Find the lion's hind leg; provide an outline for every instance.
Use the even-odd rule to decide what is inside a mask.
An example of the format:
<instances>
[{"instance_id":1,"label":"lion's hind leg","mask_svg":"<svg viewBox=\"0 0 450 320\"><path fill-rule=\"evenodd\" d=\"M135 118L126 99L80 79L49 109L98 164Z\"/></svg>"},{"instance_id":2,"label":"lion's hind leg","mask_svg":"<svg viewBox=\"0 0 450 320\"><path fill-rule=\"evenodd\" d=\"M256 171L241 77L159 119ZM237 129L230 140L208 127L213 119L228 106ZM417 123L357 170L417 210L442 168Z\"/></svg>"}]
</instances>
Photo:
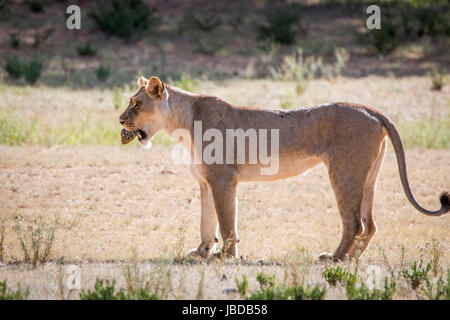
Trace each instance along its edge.
<instances>
[{"instance_id":1,"label":"lion's hind leg","mask_svg":"<svg viewBox=\"0 0 450 320\"><path fill-rule=\"evenodd\" d=\"M376 160L379 152L379 145L375 148L369 148L361 152L361 150L355 150L346 153L344 152L337 153L330 160L327 166L330 180L335 196L342 221L342 237L339 245L332 256L328 254L322 254L319 259L330 258L336 261L344 259L347 255L351 256L357 239L364 234L364 224L362 223L361 210L365 187L367 179Z\"/></svg>"},{"instance_id":2,"label":"lion's hind leg","mask_svg":"<svg viewBox=\"0 0 450 320\"><path fill-rule=\"evenodd\" d=\"M380 146L380 150L378 156L368 177L364 187L363 196L361 206L361 220L364 226L364 232L359 238L356 244L353 248L349 253L349 256L360 256L365 250L369 244L372 237L373 237L377 230L376 224L373 218L372 211L373 202L374 198L374 194L376 186L377 178L383 162L387 145L386 138L384 138Z\"/></svg>"}]
</instances>

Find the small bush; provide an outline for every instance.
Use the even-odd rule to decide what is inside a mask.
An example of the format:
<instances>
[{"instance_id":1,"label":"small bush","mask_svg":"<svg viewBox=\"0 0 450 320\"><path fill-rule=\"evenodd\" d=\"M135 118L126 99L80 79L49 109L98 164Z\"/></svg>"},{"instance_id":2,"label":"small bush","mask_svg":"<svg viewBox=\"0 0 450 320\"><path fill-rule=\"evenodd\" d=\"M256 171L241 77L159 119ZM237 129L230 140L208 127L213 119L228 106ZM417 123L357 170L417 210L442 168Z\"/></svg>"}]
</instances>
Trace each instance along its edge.
<instances>
[{"instance_id":1,"label":"small bush","mask_svg":"<svg viewBox=\"0 0 450 320\"><path fill-rule=\"evenodd\" d=\"M91 43L88 41L77 46L76 49L79 56L86 57L92 57L96 55L97 53L97 49L93 47Z\"/></svg>"},{"instance_id":2,"label":"small bush","mask_svg":"<svg viewBox=\"0 0 450 320\"><path fill-rule=\"evenodd\" d=\"M24 70L24 64L20 58L16 56L11 56L6 58L4 66L3 65L4 69L11 78L18 79L23 76Z\"/></svg>"},{"instance_id":3,"label":"small bush","mask_svg":"<svg viewBox=\"0 0 450 320\"><path fill-rule=\"evenodd\" d=\"M370 30L365 34L361 35L361 39L362 43L372 47L378 52L382 54L387 54L391 52L401 44L404 40L405 35L403 30L404 26L398 16L387 10L383 10L381 18L382 22L381 29L374 29Z\"/></svg>"},{"instance_id":4,"label":"small bush","mask_svg":"<svg viewBox=\"0 0 450 320\"><path fill-rule=\"evenodd\" d=\"M189 30L196 29L205 32L211 32L222 24L222 21L219 14L213 9L206 6L200 6L192 9L189 13L185 14L179 23L178 26L180 33L184 33Z\"/></svg>"},{"instance_id":5,"label":"small bush","mask_svg":"<svg viewBox=\"0 0 450 320\"><path fill-rule=\"evenodd\" d=\"M442 273L441 276L437 279L436 284L436 289L434 289L434 285L431 281L427 279L426 281L425 288L422 288L422 291L428 299L433 300L450 300L450 270L447 270L447 277L446 281L444 281Z\"/></svg>"},{"instance_id":6,"label":"small bush","mask_svg":"<svg viewBox=\"0 0 450 320\"><path fill-rule=\"evenodd\" d=\"M323 277L324 275L326 281L332 286L336 286L338 282L342 284L342 285L346 285L349 282L353 282L356 277L354 274L346 270L341 268L340 266L335 266L337 267L327 267L323 274Z\"/></svg>"},{"instance_id":7,"label":"small bush","mask_svg":"<svg viewBox=\"0 0 450 320\"><path fill-rule=\"evenodd\" d=\"M273 287L275 284L275 276L273 275L268 275L263 272L259 272L256 278L261 288L262 289L266 287Z\"/></svg>"},{"instance_id":8,"label":"small bush","mask_svg":"<svg viewBox=\"0 0 450 320\"><path fill-rule=\"evenodd\" d=\"M431 265L429 262L424 268L423 263L421 259L418 264L417 261L414 261L412 267L411 265L411 270L408 270L404 268L402 271L402 275L408 284L409 283L413 290L416 290L423 282L428 280L428 274L431 269Z\"/></svg>"},{"instance_id":9,"label":"small bush","mask_svg":"<svg viewBox=\"0 0 450 320\"><path fill-rule=\"evenodd\" d=\"M283 101L282 103L281 101L280 107L285 110L288 110L293 108L293 103L290 101Z\"/></svg>"},{"instance_id":10,"label":"small bush","mask_svg":"<svg viewBox=\"0 0 450 320\"><path fill-rule=\"evenodd\" d=\"M28 1L28 6L30 11L34 13L39 13L44 11L44 7L41 1L31 0L32 1Z\"/></svg>"},{"instance_id":11,"label":"small bush","mask_svg":"<svg viewBox=\"0 0 450 320\"><path fill-rule=\"evenodd\" d=\"M25 79L28 83L33 84L40 78L43 67L43 66L42 62L38 59L36 58L32 58L29 62L29 63L24 66L24 75Z\"/></svg>"},{"instance_id":12,"label":"small bush","mask_svg":"<svg viewBox=\"0 0 450 320\"><path fill-rule=\"evenodd\" d=\"M248 289L248 281L246 275L243 275L243 277L241 281L237 278L235 278L235 282L238 289L239 294L244 298L246 296Z\"/></svg>"},{"instance_id":13,"label":"small bush","mask_svg":"<svg viewBox=\"0 0 450 320\"><path fill-rule=\"evenodd\" d=\"M256 279L260 285L260 290L253 292L247 297L248 287L248 282L246 277L244 274L241 282L237 277L235 280L238 291L242 298L250 300L323 300L326 294L326 289L318 286L309 286L305 287L302 285L296 284L288 286L288 285L276 283L275 276L273 275L268 275L262 272L258 272Z\"/></svg>"},{"instance_id":14,"label":"small bush","mask_svg":"<svg viewBox=\"0 0 450 320\"><path fill-rule=\"evenodd\" d=\"M109 65L105 64L102 62L97 68L95 71L96 73L97 78L102 82L105 82L109 77L110 73L110 69Z\"/></svg>"},{"instance_id":15,"label":"small bush","mask_svg":"<svg viewBox=\"0 0 450 320\"><path fill-rule=\"evenodd\" d=\"M447 76L445 72L443 72L439 71L439 69L435 67L432 71L430 75L429 75L431 80L432 86L432 90L436 90L440 91L445 85L446 84Z\"/></svg>"},{"instance_id":16,"label":"small bush","mask_svg":"<svg viewBox=\"0 0 450 320\"><path fill-rule=\"evenodd\" d=\"M450 149L450 115L442 119L433 119L435 118L417 120L400 124L400 130L403 141L406 148L421 147L432 149Z\"/></svg>"},{"instance_id":17,"label":"small bush","mask_svg":"<svg viewBox=\"0 0 450 320\"><path fill-rule=\"evenodd\" d=\"M258 38L261 40L269 40L281 43L287 45L292 44L295 40L296 35L303 31L301 24L301 20L299 8L293 4L289 6L276 8L267 8L264 15L265 19L265 23L259 26L258 31Z\"/></svg>"},{"instance_id":18,"label":"small bush","mask_svg":"<svg viewBox=\"0 0 450 320\"><path fill-rule=\"evenodd\" d=\"M10 36L10 41L11 47L16 49L20 47L20 39L18 34L16 33L11 33Z\"/></svg>"},{"instance_id":19,"label":"small bush","mask_svg":"<svg viewBox=\"0 0 450 320\"><path fill-rule=\"evenodd\" d=\"M57 219L50 223L44 223L41 215L38 218L29 223L20 222L16 217L17 220L15 229L19 239L24 256L24 262L29 263L35 268L38 264L45 264L48 260L55 238L55 232L59 224ZM22 230L24 225L27 230Z\"/></svg>"},{"instance_id":20,"label":"small bush","mask_svg":"<svg viewBox=\"0 0 450 320\"><path fill-rule=\"evenodd\" d=\"M128 39L135 34L141 32L146 31L149 27L153 27L160 23L160 18L156 15L157 10L154 8L150 9L144 1L140 0L109 0L107 1L101 1L97 3L95 9L89 14L91 16L102 30L110 34L123 38Z\"/></svg>"},{"instance_id":21,"label":"small bush","mask_svg":"<svg viewBox=\"0 0 450 320\"><path fill-rule=\"evenodd\" d=\"M187 91L193 91L195 86L195 81L190 75L183 72L180 77L180 79L173 82L175 86Z\"/></svg>"},{"instance_id":22,"label":"small bush","mask_svg":"<svg viewBox=\"0 0 450 320\"><path fill-rule=\"evenodd\" d=\"M128 290L121 289L117 291L115 287L115 279L111 283L109 280L101 279L97 278L93 290L82 290L79 296L80 300L159 300L158 296L155 294L149 293L149 291L143 288Z\"/></svg>"},{"instance_id":23,"label":"small bush","mask_svg":"<svg viewBox=\"0 0 450 320\"><path fill-rule=\"evenodd\" d=\"M119 87L120 88L114 88L113 91L113 102L115 110L119 110L119 109L124 107L124 100L125 102L124 93L124 89Z\"/></svg>"},{"instance_id":24,"label":"small bush","mask_svg":"<svg viewBox=\"0 0 450 320\"><path fill-rule=\"evenodd\" d=\"M359 287L355 286L357 285L356 276L349 281L347 281L346 288L346 295L349 300L392 300L393 295L395 292L396 287L396 283L393 276L389 279L385 276L384 283L384 289L379 289L377 288L369 289L362 281Z\"/></svg>"},{"instance_id":25,"label":"small bush","mask_svg":"<svg viewBox=\"0 0 450 320\"><path fill-rule=\"evenodd\" d=\"M317 286L312 287L308 285L306 288L301 285L288 286L282 285L271 286L265 287L258 291L252 293L248 299L251 300L324 300L326 293L326 289Z\"/></svg>"},{"instance_id":26,"label":"small bush","mask_svg":"<svg viewBox=\"0 0 450 320\"><path fill-rule=\"evenodd\" d=\"M7 285L7 280L2 280L4 281L0 281L0 300L26 300L29 294L29 290L28 288L24 291L21 290L20 285L19 283L18 288L16 291L11 290Z\"/></svg>"},{"instance_id":27,"label":"small bush","mask_svg":"<svg viewBox=\"0 0 450 320\"><path fill-rule=\"evenodd\" d=\"M11 118L9 114L0 114L0 143L8 145L18 145L24 142L26 138L22 130L22 126L18 122Z\"/></svg>"}]
</instances>

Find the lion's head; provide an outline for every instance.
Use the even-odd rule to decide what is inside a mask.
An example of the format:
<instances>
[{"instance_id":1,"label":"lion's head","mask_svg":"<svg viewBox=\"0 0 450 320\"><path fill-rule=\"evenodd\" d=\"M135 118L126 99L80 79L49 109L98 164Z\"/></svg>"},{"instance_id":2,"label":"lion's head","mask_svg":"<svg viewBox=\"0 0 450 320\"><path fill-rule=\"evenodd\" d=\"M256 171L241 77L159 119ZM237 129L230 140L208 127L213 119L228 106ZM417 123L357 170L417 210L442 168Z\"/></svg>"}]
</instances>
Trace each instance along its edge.
<instances>
[{"instance_id":1,"label":"lion's head","mask_svg":"<svg viewBox=\"0 0 450 320\"><path fill-rule=\"evenodd\" d=\"M146 145L150 140L164 125L162 117L167 111L168 105L168 93L164 85L158 77L151 77L149 80L141 76L138 80L138 90L130 99L127 108L119 117L119 121L123 128L121 135L123 144L130 142L136 135L140 143Z\"/></svg>"}]
</instances>

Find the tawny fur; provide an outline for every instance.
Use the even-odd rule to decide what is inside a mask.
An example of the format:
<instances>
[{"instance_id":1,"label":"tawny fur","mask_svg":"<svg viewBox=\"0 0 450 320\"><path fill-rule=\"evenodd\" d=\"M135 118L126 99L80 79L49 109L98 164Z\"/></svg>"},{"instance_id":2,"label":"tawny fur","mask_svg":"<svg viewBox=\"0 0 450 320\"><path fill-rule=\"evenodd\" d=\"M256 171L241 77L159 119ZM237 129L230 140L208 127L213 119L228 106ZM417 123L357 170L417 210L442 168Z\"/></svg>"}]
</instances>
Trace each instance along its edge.
<instances>
[{"instance_id":1,"label":"tawny fur","mask_svg":"<svg viewBox=\"0 0 450 320\"><path fill-rule=\"evenodd\" d=\"M401 181L408 199L416 209L425 214L437 216L447 213L450 209L448 192L441 196L441 209L431 212L421 207L413 197L407 180L404 150L399 134L390 119L370 107L347 103L336 103L287 111L279 110L264 110L234 106L219 98L194 94L163 84L156 76L148 80L142 77L138 80L139 90L131 99L127 108L119 118L127 131L144 130L148 135L139 141L145 145L157 131L164 130L171 135L178 127L190 131L191 141L182 141L192 155L200 153L193 145L194 121L202 121L202 131L212 128L219 129L225 137L225 129L274 129L279 129L279 171L274 175L260 175L261 164L191 164L191 173L199 181L201 198L201 243L193 254L205 257L214 252L219 229L225 244L222 253L236 257L238 239L237 226L237 183L244 181L270 181L295 176L320 163L324 163L328 170L330 180L336 199L343 226L343 232L340 244L333 254L324 253L319 257L340 260L346 257L360 256L377 230L372 214L372 205L377 177L384 158L387 136L392 141L398 162Z\"/></svg>"}]
</instances>

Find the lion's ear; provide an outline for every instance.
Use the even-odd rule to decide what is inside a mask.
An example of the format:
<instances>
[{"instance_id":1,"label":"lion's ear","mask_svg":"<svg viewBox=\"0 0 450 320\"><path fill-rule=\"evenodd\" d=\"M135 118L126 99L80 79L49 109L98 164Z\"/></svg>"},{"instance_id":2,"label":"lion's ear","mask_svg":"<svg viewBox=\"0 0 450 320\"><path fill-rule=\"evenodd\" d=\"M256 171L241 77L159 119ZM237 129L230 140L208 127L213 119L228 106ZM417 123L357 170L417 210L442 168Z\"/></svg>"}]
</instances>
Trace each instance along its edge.
<instances>
[{"instance_id":1,"label":"lion's ear","mask_svg":"<svg viewBox=\"0 0 450 320\"><path fill-rule=\"evenodd\" d=\"M141 75L137 82L139 88L144 87L147 83L148 81L149 80L144 77L142 76Z\"/></svg>"},{"instance_id":2,"label":"lion's ear","mask_svg":"<svg viewBox=\"0 0 450 320\"><path fill-rule=\"evenodd\" d=\"M161 81L158 77L153 77L149 79L146 87L146 91L150 94L151 97L159 99L162 99L163 87L163 85Z\"/></svg>"}]
</instances>

